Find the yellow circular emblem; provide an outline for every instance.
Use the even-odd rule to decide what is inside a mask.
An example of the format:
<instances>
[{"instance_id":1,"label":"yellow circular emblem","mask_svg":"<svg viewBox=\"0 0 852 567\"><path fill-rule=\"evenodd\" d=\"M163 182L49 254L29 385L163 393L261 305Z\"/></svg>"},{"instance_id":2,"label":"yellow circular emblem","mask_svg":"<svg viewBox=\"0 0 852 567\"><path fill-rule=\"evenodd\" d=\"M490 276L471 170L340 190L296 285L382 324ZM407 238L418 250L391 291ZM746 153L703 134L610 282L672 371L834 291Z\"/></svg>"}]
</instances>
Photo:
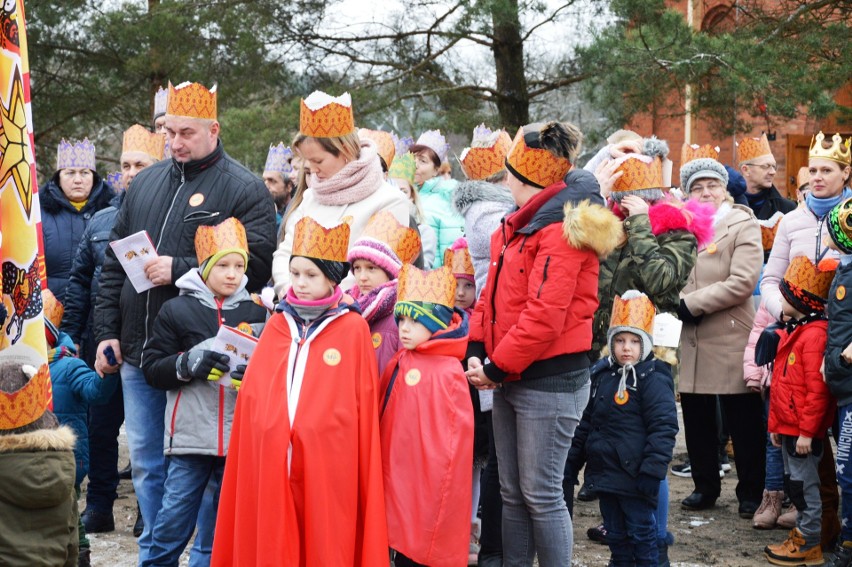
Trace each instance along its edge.
<instances>
[{"instance_id":1,"label":"yellow circular emblem","mask_svg":"<svg viewBox=\"0 0 852 567\"><path fill-rule=\"evenodd\" d=\"M328 348L323 354L323 360L327 365L332 366L336 366L340 363L342 358L340 351L334 348Z\"/></svg>"},{"instance_id":2,"label":"yellow circular emblem","mask_svg":"<svg viewBox=\"0 0 852 567\"><path fill-rule=\"evenodd\" d=\"M404 378L406 384L410 386L414 386L420 382L421 376L421 372L417 369L410 369L406 374Z\"/></svg>"},{"instance_id":3,"label":"yellow circular emblem","mask_svg":"<svg viewBox=\"0 0 852 567\"><path fill-rule=\"evenodd\" d=\"M374 333L371 337L372 344L374 349L378 349L382 343L382 336L378 333Z\"/></svg>"},{"instance_id":4,"label":"yellow circular emblem","mask_svg":"<svg viewBox=\"0 0 852 567\"><path fill-rule=\"evenodd\" d=\"M843 300L845 297L846 293L845 286L839 284L836 290L836 296L837 300Z\"/></svg>"},{"instance_id":5,"label":"yellow circular emblem","mask_svg":"<svg viewBox=\"0 0 852 567\"><path fill-rule=\"evenodd\" d=\"M251 336L253 332L251 325L246 322L241 322L237 327L238 330L242 332Z\"/></svg>"},{"instance_id":6,"label":"yellow circular emblem","mask_svg":"<svg viewBox=\"0 0 852 567\"><path fill-rule=\"evenodd\" d=\"M189 205L195 207L200 205L204 202L205 198L203 194L199 193L195 193L190 197L189 201Z\"/></svg>"},{"instance_id":7,"label":"yellow circular emblem","mask_svg":"<svg viewBox=\"0 0 852 567\"><path fill-rule=\"evenodd\" d=\"M623 405L627 403L629 399L629 394L626 390L622 392L616 392L614 397L614 401L619 405Z\"/></svg>"},{"instance_id":8,"label":"yellow circular emblem","mask_svg":"<svg viewBox=\"0 0 852 567\"><path fill-rule=\"evenodd\" d=\"M788 364L791 365L795 364L796 360L796 358L795 353L792 353L792 351L788 357Z\"/></svg>"},{"instance_id":9,"label":"yellow circular emblem","mask_svg":"<svg viewBox=\"0 0 852 567\"><path fill-rule=\"evenodd\" d=\"M710 254L714 254L717 250L717 246L715 242L708 244L706 251Z\"/></svg>"}]
</instances>

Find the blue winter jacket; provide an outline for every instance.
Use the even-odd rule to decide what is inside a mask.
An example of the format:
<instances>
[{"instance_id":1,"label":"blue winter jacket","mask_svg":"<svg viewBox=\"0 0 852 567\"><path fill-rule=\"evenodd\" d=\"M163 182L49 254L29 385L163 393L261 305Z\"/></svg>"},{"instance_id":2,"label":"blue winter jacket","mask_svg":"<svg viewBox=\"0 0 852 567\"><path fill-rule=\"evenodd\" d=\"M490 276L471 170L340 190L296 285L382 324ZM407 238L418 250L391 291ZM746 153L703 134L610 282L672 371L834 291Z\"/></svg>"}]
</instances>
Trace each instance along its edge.
<instances>
[{"instance_id":1,"label":"blue winter jacket","mask_svg":"<svg viewBox=\"0 0 852 567\"><path fill-rule=\"evenodd\" d=\"M60 332L56 346L48 354L53 396L53 411L61 424L67 425L73 429L77 439L74 450L76 465L76 485L79 486L89 470L88 413L89 405L106 403L116 389L119 378L119 374L106 374L103 379L83 361L77 358L73 343L66 333Z\"/></svg>"},{"instance_id":2,"label":"blue winter jacket","mask_svg":"<svg viewBox=\"0 0 852 567\"><path fill-rule=\"evenodd\" d=\"M419 195L426 222L434 231L437 237L437 245L436 256L432 264L432 268L437 268L443 265L444 252L460 237L464 235L464 218L457 212L452 203L454 190L458 184L455 180L446 180L440 177L435 177L423 183L419 190Z\"/></svg>"}]
</instances>

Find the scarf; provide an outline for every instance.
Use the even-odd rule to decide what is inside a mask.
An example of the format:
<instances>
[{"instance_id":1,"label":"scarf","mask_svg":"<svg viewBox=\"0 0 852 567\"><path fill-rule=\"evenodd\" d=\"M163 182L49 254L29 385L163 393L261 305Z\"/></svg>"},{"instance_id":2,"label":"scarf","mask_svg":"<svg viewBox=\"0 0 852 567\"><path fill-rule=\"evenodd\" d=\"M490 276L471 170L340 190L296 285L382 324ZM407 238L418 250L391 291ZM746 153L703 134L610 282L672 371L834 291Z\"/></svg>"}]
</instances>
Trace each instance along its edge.
<instances>
[{"instance_id":1,"label":"scarf","mask_svg":"<svg viewBox=\"0 0 852 567\"><path fill-rule=\"evenodd\" d=\"M397 280L392 280L374 289L366 294L361 295L357 286L355 286L348 292L350 296L354 298L359 305L362 315L369 325L386 317L392 315L397 297Z\"/></svg>"},{"instance_id":2,"label":"scarf","mask_svg":"<svg viewBox=\"0 0 852 567\"><path fill-rule=\"evenodd\" d=\"M362 145L359 159L347 163L342 169L329 179L319 180L315 174L311 174L309 186L315 193L317 202L325 206L340 206L360 202L376 192L384 183L382 171L375 144L370 141Z\"/></svg>"},{"instance_id":3,"label":"scarf","mask_svg":"<svg viewBox=\"0 0 852 567\"><path fill-rule=\"evenodd\" d=\"M315 300L301 300L297 298L292 289L292 287L287 290L285 301L307 324L318 318L330 308L338 304L342 297L343 293L340 287L336 286L333 293L328 297Z\"/></svg>"},{"instance_id":4,"label":"scarf","mask_svg":"<svg viewBox=\"0 0 852 567\"><path fill-rule=\"evenodd\" d=\"M837 196L824 198L818 198L809 192L806 198L806 205L818 218L822 218L833 208L841 202L851 197L852 197L852 191L848 188L844 188L842 192Z\"/></svg>"},{"instance_id":5,"label":"scarf","mask_svg":"<svg viewBox=\"0 0 852 567\"><path fill-rule=\"evenodd\" d=\"M224 151L221 140L217 140L217 146L210 154L199 160L194 160L186 162L179 162L172 157L172 164L179 174L182 174L185 179L191 180L207 169L213 166L224 157Z\"/></svg>"},{"instance_id":6,"label":"scarf","mask_svg":"<svg viewBox=\"0 0 852 567\"><path fill-rule=\"evenodd\" d=\"M52 349L48 351L48 363L51 364L58 360L62 358L71 357L73 358L76 357L76 352L74 348L65 346L61 346Z\"/></svg>"}]
</instances>

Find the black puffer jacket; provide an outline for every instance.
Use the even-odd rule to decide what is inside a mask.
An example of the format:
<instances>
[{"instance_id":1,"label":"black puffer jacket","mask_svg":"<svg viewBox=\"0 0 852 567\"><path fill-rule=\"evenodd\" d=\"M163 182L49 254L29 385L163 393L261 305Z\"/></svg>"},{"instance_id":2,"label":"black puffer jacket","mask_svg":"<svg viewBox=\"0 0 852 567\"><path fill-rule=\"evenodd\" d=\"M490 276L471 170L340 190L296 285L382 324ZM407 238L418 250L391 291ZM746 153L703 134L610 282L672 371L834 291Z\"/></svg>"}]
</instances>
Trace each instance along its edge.
<instances>
[{"instance_id":1,"label":"black puffer jacket","mask_svg":"<svg viewBox=\"0 0 852 567\"><path fill-rule=\"evenodd\" d=\"M220 142L215 151L204 159L184 164L171 160L164 160L145 169L136 176L119 211L110 239L117 240L143 230L147 231L161 256L172 256L172 283L198 264L193 244L198 226L218 224L230 217L236 217L245 226L250 254L247 270L249 291L258 291L270 280L272 255L275 248L275 208L272 198L261 180L225 153ZM178 295L178 289L174 284L156 287L142 293L136 292L111 249L107 249L100 284L100 293L94 313L95 340L120 339L122 355L132 365L141 366L141 353L159 310L166 301Z\"/></svg>"},{"instance_id":2,"label":"black puffer jacket","mask_svg":"<svg viewBox=\"0 0 852 567\"><path fill-rule=\"evenodd\" d=\"M58 171L39 193L39 198L42 214L42 229L44 241L45 259L48 287L60 302L64 302L70 274L79 243L89 222L96 212L107 207L115 195L111 187L96 174L94 175L93 188L85 205L78 211L63 193L58 182Z\"/></svg>"},{"instance_id":3,"label":"black puffer jacket","mask_svg":"<svg viewBox=\"0 0 852 567\"><path fill-rule=\"evenodd\" d=\"M843 351L852 341L852 264L840 264L837 269L828 298L826 312L828 319L828 336L825 355L825 377L827 385L832 395L837 398L838 407L852 403L852 365L846 363L840 355Z\"/></svg>"}]
</instances>

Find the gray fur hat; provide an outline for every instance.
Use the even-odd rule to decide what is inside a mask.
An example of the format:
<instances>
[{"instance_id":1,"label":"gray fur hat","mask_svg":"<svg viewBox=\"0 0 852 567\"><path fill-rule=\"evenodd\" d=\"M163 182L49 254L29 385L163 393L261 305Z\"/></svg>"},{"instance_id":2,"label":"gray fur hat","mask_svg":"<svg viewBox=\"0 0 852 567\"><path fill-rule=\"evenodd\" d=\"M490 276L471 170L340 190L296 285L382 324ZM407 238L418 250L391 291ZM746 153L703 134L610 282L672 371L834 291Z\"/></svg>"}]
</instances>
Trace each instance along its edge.
<instances>
[{"instance_id":1,"label":"gray fur hat","mask_svg":"<svg viewBox=\"0 0 852 567\"><path fill-rule=\"evenodd\" d=\"M682 165L680 169L680 188L685 194L689 193L692 183L698 179L713 178L720 181L727 187L729 179L728 173L722 164L716 160L711 158L699 158Z\"/></svg>"}]
</instances>

